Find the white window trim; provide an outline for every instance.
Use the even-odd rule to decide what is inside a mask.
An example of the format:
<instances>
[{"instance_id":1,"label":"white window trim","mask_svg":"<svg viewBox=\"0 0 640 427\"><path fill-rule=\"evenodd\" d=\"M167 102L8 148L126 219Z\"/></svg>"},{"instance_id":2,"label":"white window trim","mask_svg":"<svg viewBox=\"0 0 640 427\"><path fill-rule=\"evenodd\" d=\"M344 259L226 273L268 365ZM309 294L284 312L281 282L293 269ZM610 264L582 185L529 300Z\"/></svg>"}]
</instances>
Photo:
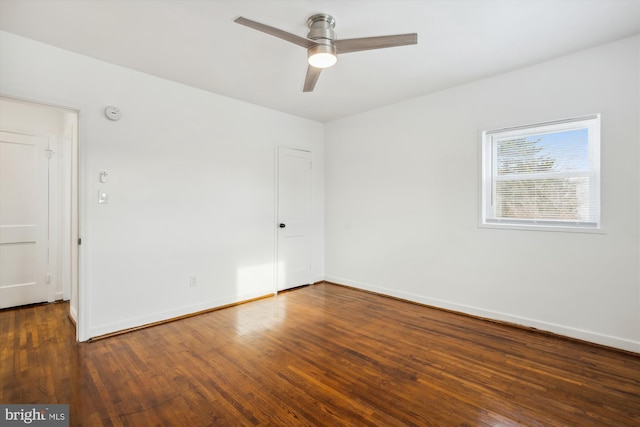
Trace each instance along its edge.
<instances>
[{"instance_id":1,"label":"white window trim","mask_svg":"<svg viewBox=\"0 0 640 427\"><path fill-rule=\"evenodd\" d=\"M567 232L590 233L602 234L606 232L602 225L600 186L600 168L601 164L600 147L600 113L579 117L498 129L480 131L480 155L482 164L480 170L480 202L478 228L521 230ZM589 141L589 149L597 152L599 160L594 171L590 172L562 172L549 174L549 177L584 176L591 176L597 183L594 192L596 211L598 220L594 222L539 220L503 219L488 218L492 208L490 200L494 193L492 187L495 181L508 181L510 177L502 177L491 179L492 168L495 161L492 146L492 135L498 134L502 137L516 136L526 136L525 129L532 128L531 135L537 135L543 133L551 133L585 128L584 121L593 121L589 127L589 137L594 139ZM522 174L517 178L522 180ZM487 173L488 169L491 173Z\"/></svg>"}]
</instances>

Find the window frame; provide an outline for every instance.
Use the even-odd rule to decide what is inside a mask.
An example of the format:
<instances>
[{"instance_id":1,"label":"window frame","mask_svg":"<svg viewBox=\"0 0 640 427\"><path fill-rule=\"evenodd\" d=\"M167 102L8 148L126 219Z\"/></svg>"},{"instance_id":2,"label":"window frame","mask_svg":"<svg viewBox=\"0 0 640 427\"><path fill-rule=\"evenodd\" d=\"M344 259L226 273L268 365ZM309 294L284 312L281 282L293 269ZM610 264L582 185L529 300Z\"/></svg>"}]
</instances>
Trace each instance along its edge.
<instances>
[{"instance_id":1,"label":"window frame","mask_svg":"<svg viewBox=\"0 0 640 427\"><path fill-rule=\"evenodd\" d=\"M582 232L589 233L602 233L601 200L601 192L600 114L593 114L580 117L481 131L481 185L479 227L486 228L516 229L521 230L556 231ZM496 218L493 202L497 181L522 180L523 177L531 178L540 174L505 176L497 177L497 152L495 139L509 137L514 138L573 130L588 129L588 143L589 157L595 156L596 161L592 169L587 172L566 171L553 173L545 173L544 178L559 178L573 176L588 176L594 181L593 190L590 195L594 200L592 204L595 221L550 220L530 219Z\"/></svg>"}]
</instances>

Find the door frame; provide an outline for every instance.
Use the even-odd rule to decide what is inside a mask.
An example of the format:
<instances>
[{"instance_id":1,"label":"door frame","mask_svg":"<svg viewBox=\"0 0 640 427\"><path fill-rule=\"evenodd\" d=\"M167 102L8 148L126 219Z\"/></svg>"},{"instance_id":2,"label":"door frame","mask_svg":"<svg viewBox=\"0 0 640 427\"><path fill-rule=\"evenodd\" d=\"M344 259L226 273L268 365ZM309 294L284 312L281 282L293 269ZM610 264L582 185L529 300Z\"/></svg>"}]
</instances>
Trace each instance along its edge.
<instances>
[{"instance_id":1,"label":"door frame","mask_svg":"<svg viewBox=\"0 0 640 427\"><path fill-rule=\"evenodd\" d=\"M274 243L274 260L273 265L274 267L273 292L275 296L280 292L279 287L279 229L278 225L279 219L279 188L280 152L281 149L287 149L306 152L309 153L309 157L313 165L313 150L309 147L303 147L274 143L274 150L274 219L273 223ZM313 263L313 210L313 172L310 172L310 225L311 229L309 230L310 248L309 254L311 263Z\"/></svg>"},{"instance_id":2,"label":"door frame","mask_svg":"<svg viewBox=\"0 0 640 427\"><path fill-rule=\"evenodd\" d=\"M58 176L60 169L59 146L59 142L56 135L50 135L48 138L48 149L53 155L49 158L48 167L49 182L48 185L48 206L49 208L48 221L49 245L48 258L49 269L48 274L49 285L48 292L48 302L52 302L56 300L56 294L55 289L60 278L59 264L61 259L64 259L64 255L60 253L60 234L61 228L60 221L62 220L59 209L61 208L60 203L61 192L59 188L61 184ZM52 240L55 245L50 245ZM65 292L61 291L62 295Z\"/></svg>"},{"instance_id":3,"label":"door frame","mask_svg":"<svg viewBox=\"0 0 640 427\"><path fill-rule=\"evenodd\" d=\"M88 107L75 105L71 102L47 99L37 95L29 94L19 94L7 92L0 92L0 97L20 102L73 111L76 113L77 125L73 133L70 150L68 154L68 163L71 183L68 196L70 204L69 217L70 231L72 240L69 249L68 259L71 265L70 276L72 290L69 298L73 299L73 287L77 289L76 298L77 312L73 313L74 300L71 301L69 317L74 321L76 328L76 341L85 341L89 338L87 334L88 326L87 311L88 293L85 285L86 263L85 251L83 246L76 244L84 233L84 220L86 216L86 208L83 194L86 184L86 154L81 141L85 141L85 115L82 111L88 111ZM57 221L53 230L58 236L60 225L59 199L55 199L56 204L53 215L49 215L50 233L53 216ZM60 182L57 174L55 177L56 185L55 189L56 195L60 194ZM51 267L50 273L54 270L58 275L58 263L56 259L56 264ZM49 299L54 296L53 287L49 287ZM60 168L60 159L56 159L55 167ZM60 141L54 141L55 149L59 148ZM58 260L62 257L61 253L55 253ZM51 135L43 135L49 138L51 144ZM51 198L48 204L51 210Z\"/></svg>"}]
</instances>

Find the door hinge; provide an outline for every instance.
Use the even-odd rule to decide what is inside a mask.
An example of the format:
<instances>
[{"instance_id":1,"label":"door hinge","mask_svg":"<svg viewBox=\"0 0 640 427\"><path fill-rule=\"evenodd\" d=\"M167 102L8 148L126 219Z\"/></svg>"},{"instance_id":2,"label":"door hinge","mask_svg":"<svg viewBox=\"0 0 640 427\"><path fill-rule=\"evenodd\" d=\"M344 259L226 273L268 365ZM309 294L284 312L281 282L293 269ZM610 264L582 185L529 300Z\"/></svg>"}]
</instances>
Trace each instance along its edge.
<instances>
[{"instance_id":1,"label":"door hinge","mask_svg":"<svg viewBox=\"0 0 640 427\"><path fill-rule=\"evenodd\" d=\"M52 159L53 156L55 152L54 151L50 149L46 149L46 151L45 149L46 155L48 159Z\"/></svg>"},{"instance_id":2,"label":"door hinge","mask_svg":"<svg viewBox=\"0 0 640 427\"><path fill-rule=\"evenodd\" d=\"M80 245L82 244L82 239L80 238L78 238L78 240L77 244Z\"/></svg>"},{"instance_id":3,"label":"door hinge","mask_svg":"<svg viewBox=\"0 0 640 427\"><path fill-rule=\"evenodd\" d=\"M51 275L49 274L48 273L45 277L45 282L46 284L50 284L51 280Z\"/></svg>"}]
</instances>

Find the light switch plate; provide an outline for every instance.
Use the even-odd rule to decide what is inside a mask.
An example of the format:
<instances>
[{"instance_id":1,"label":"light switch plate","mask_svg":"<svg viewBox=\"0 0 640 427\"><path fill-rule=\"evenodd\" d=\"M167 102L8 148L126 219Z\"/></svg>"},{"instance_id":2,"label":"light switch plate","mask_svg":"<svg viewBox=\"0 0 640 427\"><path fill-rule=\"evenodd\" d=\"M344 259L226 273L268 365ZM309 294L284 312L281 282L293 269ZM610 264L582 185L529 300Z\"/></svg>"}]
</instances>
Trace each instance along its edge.
<instances>
[{"instance_id":1,"label":"light switch plate","mask_svg":"<svg viewBox=\"0 0 640 427\"><path fill-rule=\"evenodd\" d=\"M107 204L108 202L108 193L102 190L99 190L99 194L98 203L101 204Z\"/></svg>"}]
</instances>

